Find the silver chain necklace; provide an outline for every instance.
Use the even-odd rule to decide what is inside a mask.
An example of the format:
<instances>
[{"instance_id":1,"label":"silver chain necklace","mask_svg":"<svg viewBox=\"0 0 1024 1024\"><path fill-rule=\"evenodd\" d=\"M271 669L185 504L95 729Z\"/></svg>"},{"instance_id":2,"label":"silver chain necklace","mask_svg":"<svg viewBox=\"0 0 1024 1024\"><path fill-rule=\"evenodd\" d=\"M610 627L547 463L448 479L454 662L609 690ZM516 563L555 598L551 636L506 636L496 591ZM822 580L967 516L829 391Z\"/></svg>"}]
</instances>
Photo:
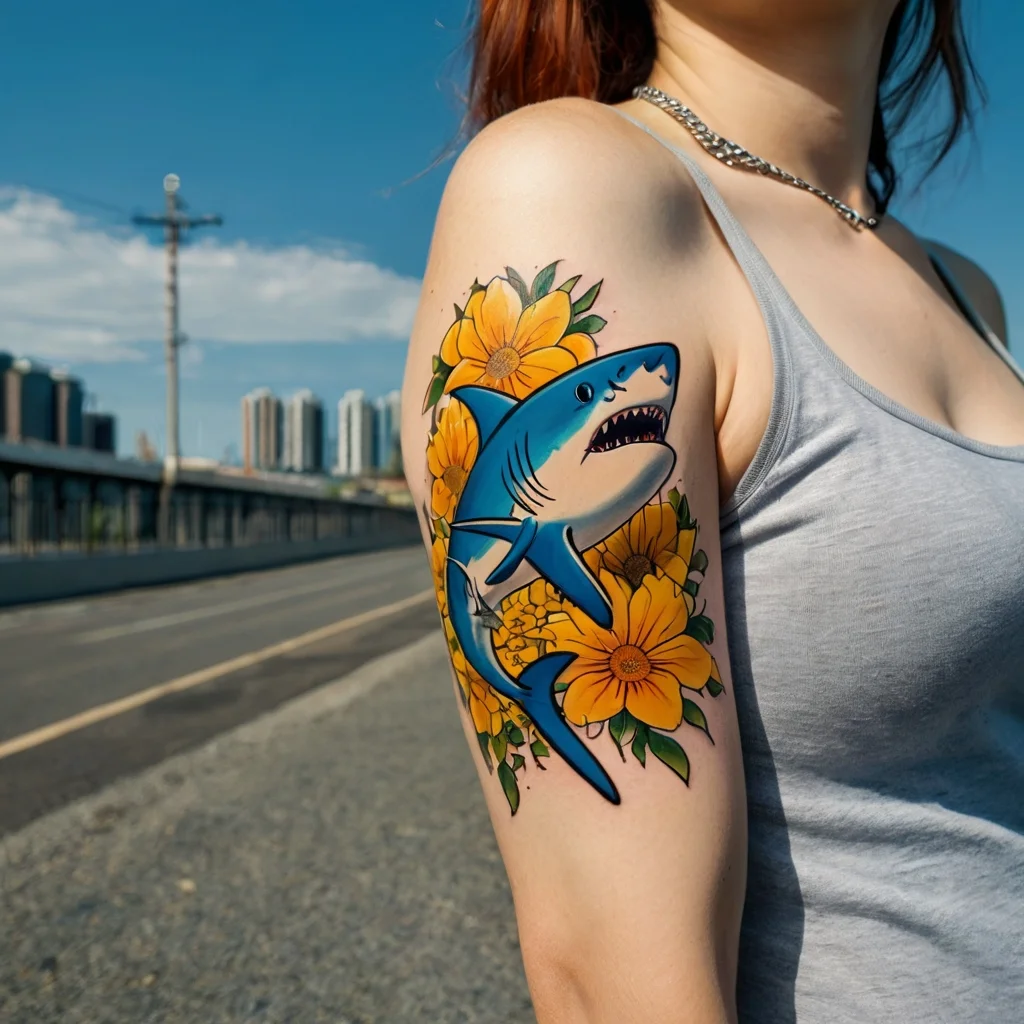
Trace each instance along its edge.
<instances>
[{"instance_id":1,"label":"silver chain necklace","mask_svg":"<svg viewBox=\"0 0 1024 1024\"><path fill-rule=\"evenodd\" d=\"M834 209L853 229L860 230L863 226L873 230L880 222L875 216L864 217L859 212L823 190L751 153L742 147L711 130L693 111L678 100L651 86L644 85L634 89L633 94L635 98L646 100L666 112L686 128L703 149L727 166L747 169L808 192L818 197Z\"/></svg>"}]
</instances>

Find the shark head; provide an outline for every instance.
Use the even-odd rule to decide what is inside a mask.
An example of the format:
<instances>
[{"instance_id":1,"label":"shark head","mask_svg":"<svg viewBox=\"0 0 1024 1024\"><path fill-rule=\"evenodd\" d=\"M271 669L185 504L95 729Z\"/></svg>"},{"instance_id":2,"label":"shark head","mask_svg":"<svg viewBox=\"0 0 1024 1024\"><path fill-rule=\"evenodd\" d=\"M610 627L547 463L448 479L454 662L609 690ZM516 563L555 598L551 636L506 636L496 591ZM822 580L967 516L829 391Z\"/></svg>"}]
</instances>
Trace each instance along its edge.
<instances>
[{"instance_id":1,"label":"shark head","mask_svg":"<svg viewBox=\"0 0 1024 1024\"><path fill-rule=\"evenodd\" d=\"M565 481L569 486L560 488L559 516L575 520L578 535L589 533L586 520L595 518L603 523L611 511L621 520L623 510L641 507L662 486L675 464L675 451L665 442L677 388L679 365L678 350L670 344L652 344L598 357L555 379L534 397L549 389L543 415L531 415L524 424L531 450L542 445L547 457L537 470L542 482Z\"/></svg>"},{"instance_id":2,"label":"shark head","mask_svg":"<svg viewBox=\"0 0 1024 1024\"><path fill-rule=\"evenodd\" d=\"M506 454L495 460L504 467L511 492L524 495L530 514L572 523L581 540L611 522L621 523L626 513L645 504L666 480L675 463L675 453L665 441L678 383L679 354L671 344L651 344L602 356L589 361L547 383L518 404L480 388L459 388L453 393L468 403L481 428L482 440L489 438Z\"/></svg>"}]
</instances>

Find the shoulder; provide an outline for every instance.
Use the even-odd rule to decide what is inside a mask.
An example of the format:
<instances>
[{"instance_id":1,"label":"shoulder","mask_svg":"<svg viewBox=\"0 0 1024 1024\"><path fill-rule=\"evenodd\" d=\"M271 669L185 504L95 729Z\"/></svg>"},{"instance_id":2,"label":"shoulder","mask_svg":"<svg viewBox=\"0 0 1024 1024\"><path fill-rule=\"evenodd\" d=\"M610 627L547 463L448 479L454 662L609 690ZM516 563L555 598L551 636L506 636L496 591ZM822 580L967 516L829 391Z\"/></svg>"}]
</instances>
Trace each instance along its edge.
<instances>
[{"instance_id":1,"label":"shoulder","mask_svg":"<svg viewBox=\"0 0 1024 1024\"><path fill-rule=\"evenodd\" d=\"M673 156L663 147L605 104L577 98L564 98L524 107L488 125L469 142L452 169L440 210L440 219L467 206L484 210L488 217L520 218L525 206L532 219L539 211L553 226L562 227L573 220L646 226L650 217L698 217L701 203L695 187Z\"/></svg>"},{"instance_id":2,"label":"shoulder","mask_svg":"<svg viewBox=\"0 0 1024 1024\"><path fill-rule=\"evenodd\" d=\"M994 281L978 264L955 250L933 240L929 240L928 245L939 257L972 303L991 329L1006 344L1008 337L1005 309L1001 295Z\"/></svg>"}]
</instances>

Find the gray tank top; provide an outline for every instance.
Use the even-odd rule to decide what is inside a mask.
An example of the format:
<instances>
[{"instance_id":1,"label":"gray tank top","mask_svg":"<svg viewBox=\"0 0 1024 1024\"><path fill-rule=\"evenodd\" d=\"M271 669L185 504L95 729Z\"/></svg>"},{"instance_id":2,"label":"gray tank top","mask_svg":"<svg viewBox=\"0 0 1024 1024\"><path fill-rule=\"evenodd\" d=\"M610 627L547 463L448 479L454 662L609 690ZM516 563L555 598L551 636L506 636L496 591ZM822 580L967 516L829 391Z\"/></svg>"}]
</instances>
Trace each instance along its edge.
<instances>
[{"instance_id":1,"label":"gray tank top","mask_svg":"<svg viewBox=\"0 0 1024 1024\"><path fill-rule=\"evenodd\" d=\"M1024 1022L1024 448L979 443L903 408L860 378L837 357L810 326L704 172L687 156L635 121L676 154L692 176L754 291L768 328L775 369L771 418L756 456L721 515L722 553L731 665L743 744L749 812L749 876L740 949L739 1010L741 1024L787 1024ZM966 316L986 336L985 326L940 266ZM1021 372L997 343L993 345L1014 372Z\"/></svg>"}]
</instances>

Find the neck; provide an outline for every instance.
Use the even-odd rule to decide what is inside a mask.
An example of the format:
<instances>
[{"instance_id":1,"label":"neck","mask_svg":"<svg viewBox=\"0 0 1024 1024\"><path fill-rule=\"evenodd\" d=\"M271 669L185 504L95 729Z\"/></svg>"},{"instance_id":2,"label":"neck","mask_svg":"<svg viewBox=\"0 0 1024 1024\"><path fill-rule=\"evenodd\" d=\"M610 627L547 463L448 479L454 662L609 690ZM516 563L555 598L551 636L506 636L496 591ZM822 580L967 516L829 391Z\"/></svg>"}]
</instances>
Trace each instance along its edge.
<instances>
[{"instance_id":1,"label":"neck","mask_svg":"<svg viewBox=\"0 0 1024 1024\"><path fill-rule=\"evenodd\" d=\"M866 214L873 209L865 181L881 48L888 19L886 3L837 4L843 15L798 19L769 16L754 23L710 15L699 17L666 2L659 5L659 54L649 82L692 108L714 131L789 172L803 178Z\"/></svg>"}]
</instances>

